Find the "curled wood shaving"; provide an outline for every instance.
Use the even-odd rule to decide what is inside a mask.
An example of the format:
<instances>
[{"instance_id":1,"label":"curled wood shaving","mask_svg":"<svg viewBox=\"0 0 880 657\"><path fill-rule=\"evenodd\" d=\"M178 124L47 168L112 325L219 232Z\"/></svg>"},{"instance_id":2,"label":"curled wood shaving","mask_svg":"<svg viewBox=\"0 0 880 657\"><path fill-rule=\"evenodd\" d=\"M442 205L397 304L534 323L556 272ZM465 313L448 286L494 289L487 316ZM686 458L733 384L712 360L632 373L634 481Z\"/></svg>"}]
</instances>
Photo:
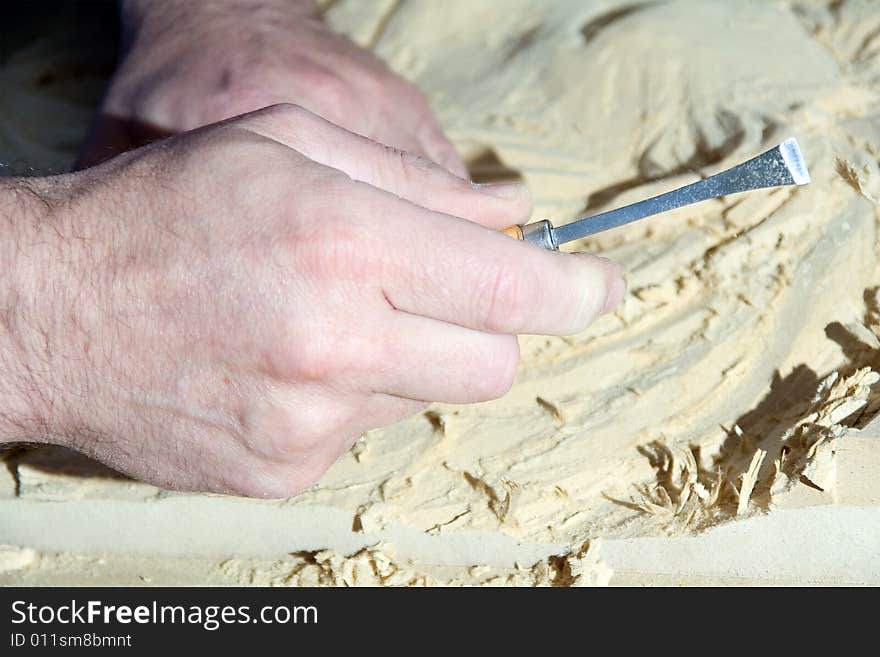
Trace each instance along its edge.
<instances>
[{"instance_id":1,"label":"curled wood shaving","mask_svg":"<svg viewBox=\"0 0 880 657\"><path fill-rule=\"evenodd\" d=\"M742 515L747 511L750 498L756 484L761 466L767 454L766 450L758 449L754 454L748 469L744 475L741 486L739 491L736 515Z\"/></svg>"}]
</instances>

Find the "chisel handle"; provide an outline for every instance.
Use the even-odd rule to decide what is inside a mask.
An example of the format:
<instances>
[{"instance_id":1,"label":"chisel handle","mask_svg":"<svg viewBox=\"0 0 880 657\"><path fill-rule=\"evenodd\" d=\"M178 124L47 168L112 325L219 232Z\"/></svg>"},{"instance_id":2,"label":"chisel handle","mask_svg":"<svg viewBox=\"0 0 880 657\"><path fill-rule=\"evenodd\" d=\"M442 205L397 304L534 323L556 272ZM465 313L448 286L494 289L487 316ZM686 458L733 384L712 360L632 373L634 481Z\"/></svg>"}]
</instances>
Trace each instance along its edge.
<instances>
[{"instance_id":1,"label":"chisel handle","mask_svg":"<svg viewBox=\"0 0 880 657\"><path fill-rule=\"evenodd\" d=\"M542 220L524 225L513 225L506 228L501 232L515 239L528 242L549 250L558 250L558 244L552 224L546 220Z\"/></svg>"}]
</instances>

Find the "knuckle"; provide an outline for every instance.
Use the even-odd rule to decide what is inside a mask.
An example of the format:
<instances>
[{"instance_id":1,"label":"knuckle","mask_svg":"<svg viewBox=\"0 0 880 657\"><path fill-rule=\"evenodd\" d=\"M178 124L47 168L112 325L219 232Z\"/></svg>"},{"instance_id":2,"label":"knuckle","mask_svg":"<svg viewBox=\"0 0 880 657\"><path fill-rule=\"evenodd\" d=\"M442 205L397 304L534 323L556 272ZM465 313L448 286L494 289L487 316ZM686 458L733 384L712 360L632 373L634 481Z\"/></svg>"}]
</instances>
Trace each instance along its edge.
<instances>
[{"instance_id":1,"label":"knuckle","mask_svg":"<svg viewBox=\"0 0 880 657\"><path fill-rule=\"evenodd\" d=\"M344 208L361 204L365 193L353 179L332 167L312 167L296 180L297 185L287 187L294 187L295 191L291 193L291 206L296 209L297 216L308 220L286 221L281 227L285 233L294 237L305 235L311 240L304 245L314 250L313 240L325 236L329 241L334 231L319 230L329 222L336 228L344 229L351 221L344 221L348 216ZM302 195L302 186L307 186L311 193Z\"/></svg>"},{"instance_id":2,"label":"knuckle","mask_svg":"<svg viewBox=\"0 0 880 657\"><path fill-rule=\"evenodd\" d=\"M284 102L274 104L267 107L260 111L267 114L290 120L302 118L310 113L299 105L292 103Z\"/></svg>"},{"instance_id":3,"label":"knuckle","mask_svg":"<svg viewBox=\"0 0 880 657\"><path fill-rule=\"evenodd\" d=\"M266 119L273 121L279 121L285 123L295 124L304 120L308 120L310 113L300 105L285 102L271 104L255 111L239 120L244 121Z\"/></svg>"},{"instance_id":4,"label":"knuckle","mask_svg":"<svg viewBox=\"0 0 880 657\"><path fill-rule=\"evenodd\" d=\"M540 308L542 297L542 291L538 277L528 275L520 268L497 264L485 277L482 292L478 297L482 307L482 328L491 332L512 333L523 332Z\"/></svg>"},{"instance_id":5,"label":"knuckle","mask_svg":"<svg viewBox=\"0 0 880 657\"><path fill-rule=\"evenodd\" d=\"M312 331L309 340L314 344L305 348L301 345L293 345L293 349L302 349L303 354L292 354L294 379L303 382L353 382L355 378L377 371L383 363L390 362L387 353L396 354L396 350L388 346L388 342L374 337L370 334L348 333L335 327ZM352 305L342 296L336 296L341 305Z\"/></svg>"},{"instance_id":6,"label":"knuckle","mask_svg":"<svg viewBox=\"0 0 880 657\"><path fill-rule=\"evenodd\" d=\"M294 458L287 459L259 457L255 467L247 468L232 488L232 492L249 496L274 499L292 497L315 485L337 460L343 451L340 447L339 435L347 435L343 428L333 429L337 434L331 443L325 434L307 452L297 451ZM341 441L342 447L353 445L356 436L348 436L348 439Z\"/></svg>"},{"instance_id":7,"label":"knuckle","mask_svg":"<svg viewBox=\"0 0 880 657\"><path fill-rule=\"evenodd\" d=\"M334 346L338 340L332 332L309 327L301 328L281 329L275 343L264 355L265 373L271 378L277 381L306 383L322 381L334 376L339 367L339 351Z\"/></svg>"},{"instance_id":8,"label":"knuckle","mask_svg":"<svg viewBox=\"0 0 880 657\"><path fill-rule=\"evenodd\" d=\"M430 164L423 158L411 152L394 148L389 146L385 146L385 156L383 160L387 169L387 175L393 179L397 179L407 185L423 180L430 170Z\"/></svg>"},{"instance_id":9,"label":"knuckle","mask_svg":"<svg viewBox=\"0 0 880 657\"><path fill-rule=\"evenodd\" d=\"M288 463L292 461L300 461L323 449L329 438L341 425L340 411L328 404L315 401L283 405L274 404L252 414L245 433L245 442L248 449L257 456L271 461Z\"/></svg>"},{"instance_id":10,"label":"knuckle","mask_svg":"<svg viewBox=\"0 0 880 657\"><path fill-rule=\"evenodd\" d=\"M337 301L345 303L335 304L334 312L338 313L350 303L352 308L358 306L358 299L377 278L387 264L383 264L383 251L377 243L377 235L370 236L357 227L346 225L334 226L331 231L326 223L324 234L316 234L309 240L298 245L293 256L296 262L296 272L303 282L308 282L327 301ZM324 339L334 339L334 346L343 346L345 338L352 337L352 333L339 330L331 331ZM294 309L295 313L303 313L301 309Z\"/></svg>"},{"instance_id":11,"label":"knuckle","mask_svg":"<svg viewBox=\"0 0 880 657\"><path fill-rule=\"evenodd\" d=\"M337 359L334 355L336 352L330 344L335 341L324 332L320 335L313 336L309 344L294 346L291 361L292 369L291 378L297 381L313 382L326 380L332 378L337 372Z\"/></svg>"}]
</instances>

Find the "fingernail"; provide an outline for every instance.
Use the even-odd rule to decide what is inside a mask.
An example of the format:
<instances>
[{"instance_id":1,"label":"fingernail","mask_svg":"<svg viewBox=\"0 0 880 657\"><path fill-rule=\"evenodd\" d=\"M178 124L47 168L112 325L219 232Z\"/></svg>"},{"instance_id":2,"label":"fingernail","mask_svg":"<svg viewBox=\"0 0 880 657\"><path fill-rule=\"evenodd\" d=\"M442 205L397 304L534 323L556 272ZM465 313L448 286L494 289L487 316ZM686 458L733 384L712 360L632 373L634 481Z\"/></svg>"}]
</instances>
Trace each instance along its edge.
<instances>
[{"instance_id":1,"label":"fingernail","mask_svg":"<svg viewBox=\"0 0 880 657\"><path fill-rule=\"evenodd\" d=\"M524 194L526 189L524 184L518 183L491 183L489 184L475 184L475 188L481 191L485 192L502 199L511 199Z\"/></svg>"},{"instance_id":2,"label":"fingernail","mask_svg":"<svg viewBox=\"0 0 880 657\"><path fill-rule=\"evenodd\" d=\"M602 312L604 314L609 312L619 305L625 295L627 287L626 281L621 275L617 274L612 280L609 286L608 292Z\"/></svg>"}]
</instances>

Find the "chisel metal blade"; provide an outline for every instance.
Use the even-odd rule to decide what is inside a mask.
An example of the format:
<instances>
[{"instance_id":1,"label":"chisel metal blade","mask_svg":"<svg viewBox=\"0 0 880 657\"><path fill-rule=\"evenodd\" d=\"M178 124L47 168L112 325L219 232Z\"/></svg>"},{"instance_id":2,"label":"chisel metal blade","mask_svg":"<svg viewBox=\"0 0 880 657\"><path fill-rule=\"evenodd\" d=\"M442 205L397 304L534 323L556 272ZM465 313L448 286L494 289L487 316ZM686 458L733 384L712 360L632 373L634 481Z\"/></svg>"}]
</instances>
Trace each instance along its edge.
<instances>
[{"instance_id":1,"label":"chisel metal blade","mask_svg":"<svg viewBox=\"0 0 880 657\"><path fill-rule=\"evenodd\" d=\"M556 228L552 228L552 241L558 245L630 223L647 217L709 199L758 189L790 185L805 185L811 181L807 166L797 140L793 138L747 161L705 179L657 196L606 212L584 218Z\"/></svg>"}]
</instances>

